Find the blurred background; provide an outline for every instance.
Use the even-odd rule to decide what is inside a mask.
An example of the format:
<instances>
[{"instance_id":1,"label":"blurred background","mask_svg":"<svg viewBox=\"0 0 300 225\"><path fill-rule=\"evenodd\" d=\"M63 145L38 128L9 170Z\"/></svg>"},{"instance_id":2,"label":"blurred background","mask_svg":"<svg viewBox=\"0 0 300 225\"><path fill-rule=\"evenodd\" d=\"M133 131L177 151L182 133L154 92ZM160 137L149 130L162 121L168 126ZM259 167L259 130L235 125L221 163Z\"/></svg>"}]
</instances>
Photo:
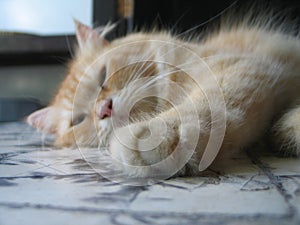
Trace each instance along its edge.
<instances>
[{"instance_id":1,"label":"blurred background","mask_svg":"<svg viewBox=\"0 0 300 225\"><path fill-rule=\"evenodd\" d=\"M53 0L49 1L33 0L0 0L0 122L19 120L31 112L49 103L55 94L59 84L66 74L66 64L71 57L76 42L74 36L75 32L72 18L75 18L86 24L94 27L104 25L110 21L118 23L117 29L107 38L112 39L140 29L150 29L154 27L170 29L175 33L181 33L186 36L198 33L218 20L223 13L235 8L244 7L245 3L254 1L214 0L106 0ZM289 18L296 19L300 14L299 0L272 1L262 0L258 4L264 3L277 7L276 10L288 9Z\"/></svg>"}]
</instances>

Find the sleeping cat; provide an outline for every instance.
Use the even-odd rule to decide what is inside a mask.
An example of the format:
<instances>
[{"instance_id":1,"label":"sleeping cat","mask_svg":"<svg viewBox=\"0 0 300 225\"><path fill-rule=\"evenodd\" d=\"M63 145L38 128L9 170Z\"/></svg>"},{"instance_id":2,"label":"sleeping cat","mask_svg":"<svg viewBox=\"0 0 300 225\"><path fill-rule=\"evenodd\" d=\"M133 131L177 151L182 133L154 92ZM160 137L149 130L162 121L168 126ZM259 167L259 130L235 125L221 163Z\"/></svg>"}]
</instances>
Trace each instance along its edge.
<instances>
[{"instance_id":1,"label":"sleeping cat","mask_svg":"<svg viewBox=\"0 0 300 225\"><path fill-rule=\"evenodd\" d=\"M136 33L108 42L104 37L113 27L108 27L100 32L76 21L76 34L79 45L77 52L69 67L69 72L50 106L31 114L27 119L27 123L43 132L54 134L56 138L55 145L59 147L98 147L107 150L113 164L112 168L117 168L129 177L154 177L165 178L175 175L195 175L209 167L212 163L216 165L235 152L256 142L269 131L278 148L288 155L300 155L300 38L284 32L284 25L272 27L269 19L259 23L243 22L233 25L224 25L200 40L183 40L166 32Z\"/></svg>"}]
</instances>

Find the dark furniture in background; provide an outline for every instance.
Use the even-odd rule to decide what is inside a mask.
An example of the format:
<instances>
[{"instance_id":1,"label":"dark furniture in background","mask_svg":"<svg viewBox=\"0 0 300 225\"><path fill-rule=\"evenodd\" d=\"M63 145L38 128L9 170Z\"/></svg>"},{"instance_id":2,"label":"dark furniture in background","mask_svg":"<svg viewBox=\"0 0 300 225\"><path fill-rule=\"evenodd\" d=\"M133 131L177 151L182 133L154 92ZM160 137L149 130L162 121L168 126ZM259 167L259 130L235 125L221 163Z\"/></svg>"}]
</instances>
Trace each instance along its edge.
<instances>
[{"instance_id":1,"label":"dark furniture in background","mask_svg":"<svg viewBox=\"0 0 300 225\"><path fill-rule=\"evenodd\" d=\"M242 8L247 12L248 6L253 5L254 0L206 0L204 1L194 0L113 0L109 1L105 0L94 0L93 19L95 26L105 25L109 22L117 22L117 27L110 37L111 38L122 36L131 31L156 27L167 29L172 29L177 32L183 32L195 27L200 26L195 31L203 30L203 28L212 24L219 19L221 14L230 10ZM75 40L74 36L68 36L44 37L21 34L2 34L0 30L0 66L15 64L16 65L22 64L57 63L59 57L60 61L70 57L70 48L74 46ZM267 4L275 8L275 12L288 9L288 13L291 18L299 17L300 13L300 4L299 0L261 0L256 3L263 6ZM266 10L262 8L261 11Z\"/></svg>"}]
</instances>

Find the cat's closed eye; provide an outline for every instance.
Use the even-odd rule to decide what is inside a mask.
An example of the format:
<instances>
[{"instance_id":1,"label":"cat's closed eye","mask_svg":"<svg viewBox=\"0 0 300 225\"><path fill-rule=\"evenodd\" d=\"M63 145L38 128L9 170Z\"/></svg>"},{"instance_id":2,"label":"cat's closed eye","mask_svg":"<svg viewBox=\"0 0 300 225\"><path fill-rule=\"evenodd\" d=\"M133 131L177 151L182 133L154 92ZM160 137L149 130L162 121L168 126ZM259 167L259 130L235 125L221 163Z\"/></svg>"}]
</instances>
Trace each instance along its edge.
<instances>
[{"instance_id":1,"label":"cat's closed eye","mask_svg":"<svg viewBox=\"0 0 300 225\"><path fill-rule=\"evenodd\" d=\"M78 125L83 122L86 117L86 114L82 114L74 118L73 119L71 123L71 125L72 127Z\"/></svg>"},{"instance_id":2,"label":"cat's closed eye","mask_svg":"<svg viewBox=\"0 0 300 225\"><path fill-rule=\"evenodd\" d=\"M100 71L100 75L99 84L101 88L103 86L106 79L106 73L107 75L106 67L105 67Z\"/></svg>"}]
</instances>

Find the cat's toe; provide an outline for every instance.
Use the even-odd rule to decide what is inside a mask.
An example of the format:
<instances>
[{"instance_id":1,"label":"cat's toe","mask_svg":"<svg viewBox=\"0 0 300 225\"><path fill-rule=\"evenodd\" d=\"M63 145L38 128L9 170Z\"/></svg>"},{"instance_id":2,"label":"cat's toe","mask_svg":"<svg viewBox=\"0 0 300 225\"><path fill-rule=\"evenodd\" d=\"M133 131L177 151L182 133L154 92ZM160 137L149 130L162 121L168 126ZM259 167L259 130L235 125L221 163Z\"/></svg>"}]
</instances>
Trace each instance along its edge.
<instances>
[{"instance_id":1,"label":"cat's toe","mask_svg":"<svg viewBox=\"0 0 300 225\"><path fill-rule=\"evenodd\" d=\"M123 171L123 173L130 177L151 177L151 167L143 157L143 151L148 150L141 147L144 145L141 142L142 138L146 136L148 131L144 126L134 126L129 126L117 129L113 133L111 137L110 144L110 148L109 146L111 156L114 162L114 166L120 171Z\"/></svg>"}]
</instances>

